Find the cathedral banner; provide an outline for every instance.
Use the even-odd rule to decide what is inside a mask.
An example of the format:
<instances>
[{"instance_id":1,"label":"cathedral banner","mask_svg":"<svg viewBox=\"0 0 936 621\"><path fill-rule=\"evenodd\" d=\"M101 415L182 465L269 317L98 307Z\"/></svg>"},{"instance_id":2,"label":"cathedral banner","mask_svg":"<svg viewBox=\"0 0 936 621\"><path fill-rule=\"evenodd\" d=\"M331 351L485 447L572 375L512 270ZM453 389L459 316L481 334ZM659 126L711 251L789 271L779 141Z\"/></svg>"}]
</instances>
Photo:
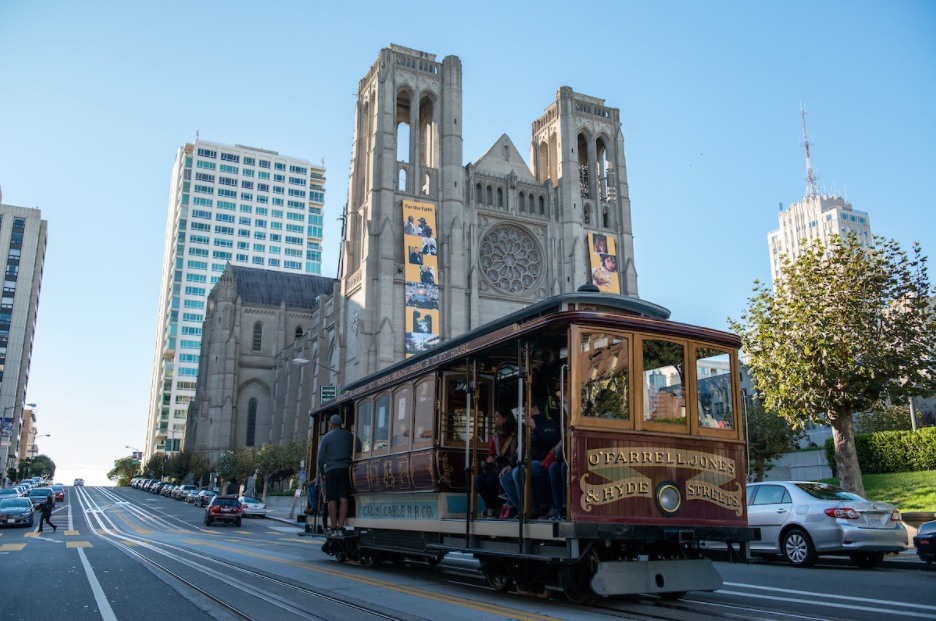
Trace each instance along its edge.
<instances>
[{"instance_id":1,"label":"cathedral banner","mask_svg":"<svg viewBox=\"0 0 936 621\"><path fill-rule=\"evenodd\" d=\"M417 354L438 344L440 329L440 305L438 279L438 257L436 233L436 208L434 204L414 201L403 201L403 236L405 267L405 345L407 357Z\"/></svg>"},{"instance_id":2,"label":"cathedral banner","mask_svg":"<svg viewBox=\"0 0 936 621\"><path fill-rule=\"evenodd\" d=\"M588 237L590 253L589 252L592 281L602 292L620 294L620 279L618 269L618 259L616 251L616 242L613 235L589 233Z\"/></svg>"}]
</instances>

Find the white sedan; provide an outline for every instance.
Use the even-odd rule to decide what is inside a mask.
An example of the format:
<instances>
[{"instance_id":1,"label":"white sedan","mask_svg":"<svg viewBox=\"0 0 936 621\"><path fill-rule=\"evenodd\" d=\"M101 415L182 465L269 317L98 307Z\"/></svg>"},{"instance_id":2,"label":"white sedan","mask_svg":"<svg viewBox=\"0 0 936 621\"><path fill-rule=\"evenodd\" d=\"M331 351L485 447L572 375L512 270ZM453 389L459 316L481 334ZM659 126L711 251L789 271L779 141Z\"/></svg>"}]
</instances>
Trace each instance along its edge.
<instances>
[{"instance_id":1,"label":"white sedan","mask_svg":"<svg viewBox=\"0 0 936 621\"><path fill-rule=\"evenodd\" d=\"M252 497L242 496L238 500L242 508L242 515L245 517L258 517L265 518L268 512L268 507L260 499Z\"/></svg>"}]
</instances>

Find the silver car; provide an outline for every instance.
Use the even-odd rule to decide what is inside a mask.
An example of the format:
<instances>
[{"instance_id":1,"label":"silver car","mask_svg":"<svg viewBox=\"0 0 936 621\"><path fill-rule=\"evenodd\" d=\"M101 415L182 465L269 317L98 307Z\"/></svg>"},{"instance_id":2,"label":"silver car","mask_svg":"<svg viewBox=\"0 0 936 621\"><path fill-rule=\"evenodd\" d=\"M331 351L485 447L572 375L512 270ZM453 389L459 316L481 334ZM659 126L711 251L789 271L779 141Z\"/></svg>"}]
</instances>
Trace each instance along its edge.
<instances>
[{"instance_id":1,"label":"silver car","mask_svg":"<svg viewBox=\"0 0 936 621\"><path fill-rule=\"evenodd\" d=\"M259 499L247 496L243 496L237 499L241 503L243 517L251 516L264 518L267 516L268 510L267 506Z\"/></svg>"},{"instance_id":2,"label":"silver car","mask_svg":"<svg viewBox=\"0 0 936 621\"><path fill-rule=\"evenodd\" d=\"M839 487L823 483L803 481L768 481L748 484L747 488L748 518L749 526L761 529L761 539L751 542L751 553L779 554L794 566L811 567L820 555L846 555L859 567L870 568L879 564L886 553L905 551L907 547L907 533L895 504L872 502Z\"/></svg>"}]
</instances>

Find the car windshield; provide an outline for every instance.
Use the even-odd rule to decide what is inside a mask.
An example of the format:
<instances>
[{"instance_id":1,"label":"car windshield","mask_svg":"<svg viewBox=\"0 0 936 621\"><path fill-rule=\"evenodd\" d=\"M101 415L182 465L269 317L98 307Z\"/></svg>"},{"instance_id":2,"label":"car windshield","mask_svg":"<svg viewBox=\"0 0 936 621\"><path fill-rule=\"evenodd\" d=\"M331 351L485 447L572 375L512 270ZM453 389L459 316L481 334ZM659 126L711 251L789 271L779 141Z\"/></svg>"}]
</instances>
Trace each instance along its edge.
<instances>
[{"instance_id":1,"label":"car windshield","mask_svg":"<svg viewBox=\"0 0 936 621\"><path fill-rule=\"evenodd\" d=\"M47 496L52 494L52 490L48 488L38 488L30 491L29 496Z\"/></svg>"},{"instance_id":2,"label":"car windshield","mask_svg":"<svg viewBox=\"0 0 936 621\"><path fill-rule=\"evenodd\" d=\"M854 500L864 501L865 499L840 487L822 483L814 483L796 483L797 487L814 497L821 500L837 500L841 501Z\"/></svg>"},{"instance_id":3,"label":"car windshield","mask_svg":"<svg viewBox=\"0 0 936 621\"><path fill-rule=\"evenodd\" d=\"M235 499L228 499L221 498L213 500L213 504L218 505L230 506L234 506L238 504Z\"/></svg>"},{"instance_id":4,"label":"car windshield","mask_svg":"<svg viewBox=\"0 0 936 621\"><path fill-rule=\"evenodd\" d=\"M31 504L29 500L25 498L9 498L7 499L0 500L0 510L4 509L25 508L31 508Z\"/></svg>"},{"instance_id":5,"label":"car windshield","mask_svg":"<svg viewBox=\"0 0 936 621\"><path fill-rule=\"evenodd\" d=\"M244 497L240 500L245 503L260 503L259 499L251 497Z\"/></svg>"}]
</instances>

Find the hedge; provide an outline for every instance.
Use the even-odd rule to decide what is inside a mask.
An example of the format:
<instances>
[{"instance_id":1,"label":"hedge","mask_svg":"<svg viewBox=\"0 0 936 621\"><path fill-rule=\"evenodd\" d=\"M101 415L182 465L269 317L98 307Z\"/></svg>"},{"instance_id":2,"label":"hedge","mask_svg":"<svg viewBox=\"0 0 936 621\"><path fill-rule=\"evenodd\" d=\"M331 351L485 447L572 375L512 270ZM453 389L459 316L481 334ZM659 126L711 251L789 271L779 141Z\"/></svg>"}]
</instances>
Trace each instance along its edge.
<instances>
[{"instance_id":1,"label":"hedge","mask_svg":"<svg viewBox=\"0 0 936 621\"><path fill-rule=\"evenodd\" d=\"M913 431L890 431L867 433L859 433L855 435L856 450L860 467L863 474L872 474L936 470L936 427L926 427ZM824 448L829 465L835 474L834 441L831 437L826 440Z\"/></svg>"}]
</instances>

